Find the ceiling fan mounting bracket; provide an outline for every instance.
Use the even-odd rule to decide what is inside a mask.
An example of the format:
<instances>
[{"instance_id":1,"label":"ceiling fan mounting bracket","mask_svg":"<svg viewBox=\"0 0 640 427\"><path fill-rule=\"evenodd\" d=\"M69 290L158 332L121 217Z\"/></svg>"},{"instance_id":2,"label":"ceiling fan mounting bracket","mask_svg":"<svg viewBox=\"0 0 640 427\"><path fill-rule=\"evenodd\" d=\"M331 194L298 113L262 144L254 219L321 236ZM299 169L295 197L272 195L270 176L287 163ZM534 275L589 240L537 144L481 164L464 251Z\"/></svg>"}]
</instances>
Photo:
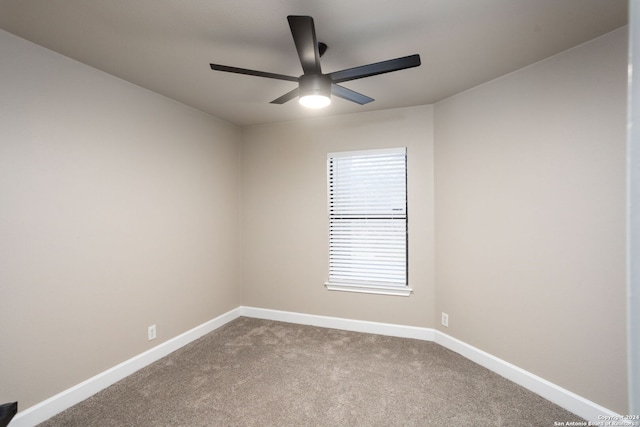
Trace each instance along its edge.
<instances>
[{"instance_id":1,"label":"ceiling fan mounting bracket","mask_svg":"<svg viewBox=\"0 0 640 427\"><path fill-rule=\"evenodd\" d=\"M319 56L322 57L325 53L327 51L328 47L325 43L321 42L318 42L318 46Z\"/></svg>"}]
</instances>

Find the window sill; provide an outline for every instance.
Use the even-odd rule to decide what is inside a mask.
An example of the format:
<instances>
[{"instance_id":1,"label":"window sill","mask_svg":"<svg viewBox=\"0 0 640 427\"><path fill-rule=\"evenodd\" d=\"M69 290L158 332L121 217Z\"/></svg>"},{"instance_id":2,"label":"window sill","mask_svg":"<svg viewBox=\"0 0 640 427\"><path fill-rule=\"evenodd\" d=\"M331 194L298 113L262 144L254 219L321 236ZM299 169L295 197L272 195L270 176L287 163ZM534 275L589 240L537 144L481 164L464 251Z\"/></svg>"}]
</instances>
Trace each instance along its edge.
<instances>
[{"instance_id":1,"label":"window sill","mask_svg":"<svg viewBox=\"0 0 640 427\"><path fill-rule=\"evenodd\" d=\"M413 290L407 286L403 287L392 286L376 285L347 284L343 284L326 282L325 286L328 290L335 291L339 291L374 294L397 296L402 296L409 297L413 291Z\"/></svg>"}]
</instances>

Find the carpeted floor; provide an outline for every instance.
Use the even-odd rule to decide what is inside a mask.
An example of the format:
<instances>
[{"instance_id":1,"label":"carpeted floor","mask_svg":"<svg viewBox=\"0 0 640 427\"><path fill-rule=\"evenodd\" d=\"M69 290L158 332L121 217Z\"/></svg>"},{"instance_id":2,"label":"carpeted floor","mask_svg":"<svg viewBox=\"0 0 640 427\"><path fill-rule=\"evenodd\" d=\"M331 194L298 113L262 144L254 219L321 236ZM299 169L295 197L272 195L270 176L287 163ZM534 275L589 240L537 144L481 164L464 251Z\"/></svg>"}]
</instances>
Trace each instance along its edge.
<instances>
[{"instance_id":1,"label":"carpeted floor","mask_svg":"<svg viewBox=\"0 0 640 427\"><path fill-rule=\"evenodd\" d=\"M40 425L44 427L67 426L333 426L553 426L554 422L583 421L582 419L451 351L431 342L359 333L241 317L108 388Z\"/></svg>"}]
</instances>

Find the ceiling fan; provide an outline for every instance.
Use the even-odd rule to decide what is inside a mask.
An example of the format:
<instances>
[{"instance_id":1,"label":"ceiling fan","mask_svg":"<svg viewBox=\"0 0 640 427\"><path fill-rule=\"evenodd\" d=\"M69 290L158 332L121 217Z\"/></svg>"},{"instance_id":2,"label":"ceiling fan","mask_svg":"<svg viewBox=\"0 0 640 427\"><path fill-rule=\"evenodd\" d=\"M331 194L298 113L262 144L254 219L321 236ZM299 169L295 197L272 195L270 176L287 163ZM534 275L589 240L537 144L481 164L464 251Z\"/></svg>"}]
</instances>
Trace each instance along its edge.
<instances>
[{"instance_id":1,"label":"ceiling fan","mask_svg":"<svg viewBox=\"0 0 640 427\"><path fill-rule=\"evenodd\" d=\"M283 104L297 97L302 105L313 108L321 108L330 104L330 94L363 105L375 100L338 84L339 83L419 66L421 62L418 54L398 58L370 64L325 74L321 72L320 58L327 49L326 44L317 42L313 18L309 16L287 16L292 35L303 70L303 75L298 77L215 64L209 64L212 70L243 74L275 79L297 82L299 87L270 102L274 104Z\"/></svg>"}]
</instances>

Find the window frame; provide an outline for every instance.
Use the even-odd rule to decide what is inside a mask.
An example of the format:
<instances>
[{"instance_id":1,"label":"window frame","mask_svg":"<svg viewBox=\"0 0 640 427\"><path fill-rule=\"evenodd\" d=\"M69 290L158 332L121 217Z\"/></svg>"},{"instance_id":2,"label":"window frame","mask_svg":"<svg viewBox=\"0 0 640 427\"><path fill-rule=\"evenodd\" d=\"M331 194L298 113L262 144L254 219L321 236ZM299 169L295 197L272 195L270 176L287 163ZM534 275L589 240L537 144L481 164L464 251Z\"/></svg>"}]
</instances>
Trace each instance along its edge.
<instances>
[{"instance_id":1,"label":"window frame","mask_svg":"<svg viewBox=\"0 0 640 427\"><path fill-rule=\"evenodd\" d=\"M399 296L410 296L413 291L409 285L409 242L408 229L409 225L408 200L408 160L406 147L360 150L327 153L327 207L328 229L328 278L325 284L327 290ZM332 236L332 219L336 219L332 212L332 186L331 175L333 158L378 156L378 155L402 155L404 159L404 201L405 205L404 218L393 218L394 221L404 220L404 229L405 233L404 240L404 281L402 285L387 283L374 283L364 280L336 280L332 275Z\"/></svg>"}]
</instances>

